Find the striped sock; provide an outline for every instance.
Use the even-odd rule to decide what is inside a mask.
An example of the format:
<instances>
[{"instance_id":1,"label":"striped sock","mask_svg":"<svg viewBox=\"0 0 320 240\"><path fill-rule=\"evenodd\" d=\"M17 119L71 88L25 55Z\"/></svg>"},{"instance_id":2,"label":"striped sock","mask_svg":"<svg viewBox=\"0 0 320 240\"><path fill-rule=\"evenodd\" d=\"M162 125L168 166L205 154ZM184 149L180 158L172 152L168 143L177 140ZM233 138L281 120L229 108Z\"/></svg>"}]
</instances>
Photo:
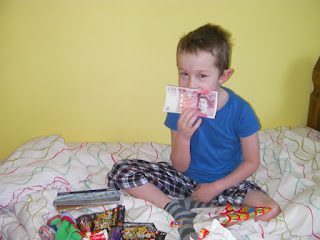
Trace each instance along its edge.
<instances>
[{"instance_id":1,"label":"striped sock","mask_svg":"<svg viewBox=\"0 0 320 240\"><path fill-rule=\"evenodd\" d=\"M211 202L207 203L197 202L192 200L192 197L187 197L187 198L180 200L178 200L179 204L184 208L187 210L190 210L194 208L202 208L215 207L218 205L216 204Z\"/></svg>"},{"instance_id":2,"label":"striped sock","mask_svg":"<svg viewBox=\"0 0 320 240\"><path fill-rule=\"evenodd\" d=\"M164 209L173 216L174 219L182 221L182 225L178 230L181 240L190 240L190 236L191 237L196 240L198 237L193 227L193 222L196 215L196 213L191 211L189 211L184 208L180 205L178 201L172 201L166 205Z\"/></svg>"}]
</instances>

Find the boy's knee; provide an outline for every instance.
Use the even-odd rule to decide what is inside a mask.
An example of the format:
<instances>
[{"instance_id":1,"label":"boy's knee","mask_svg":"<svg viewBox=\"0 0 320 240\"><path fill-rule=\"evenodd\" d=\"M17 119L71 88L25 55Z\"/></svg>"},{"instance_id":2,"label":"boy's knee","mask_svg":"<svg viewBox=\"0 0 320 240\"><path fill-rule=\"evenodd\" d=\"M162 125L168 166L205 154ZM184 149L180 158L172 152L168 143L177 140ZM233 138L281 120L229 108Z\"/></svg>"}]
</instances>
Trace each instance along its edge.
<instances>
[{"instance_id":1,"label":"boy's knee","mask_svg":"<svg viewBox=\"0 0 320 240\"><path fill-rule=\"evenodd\" d=\"M255 218L256 221L261 220L261 221L265 221L267 222L276 217L280 214L281 210L279 204L267 195L264 193L260 191L251 191L249 192L248 192L246 197L244 200L243 204L250 207L270 207L271 209L269 212L259 216Z\"/></svg>"},{"instance_id":2,"label":"boy's knee","mask_svg":"<svg viewBox=\"0 0 320 240\"><path fill-rule=\"evenodd\" d=\"M114 164L112 168L109 172L108 177L108 187L113 188L119 188L118 184L118 180L121 180L126 173L127 164L125 162L121 161L114 163Z\"/></svg>"},{"instance_id":3,"label":"boy's knee","mask_svg":"<svg viewBox=\"0 0 320 240\"><path fill-rule=\"evenodd\" d=\"M277 217L281 212L281 209L278 203L273 200L268 204L269 205L264 207L270 207L271 209L268 213L261 215L255 218L255 221L259 221L259 220L263 221L268 222L273 219Z\"/></svg>"},{"instance_id":4,"label":"boy's knee","mask_svg":"<svg viewBox=\"0 0 320 240\"><path fill-rule=\"evenodd\" d=\"M120 169L124 167L125 166L129 165L128 161L120 160L122 161L115 162L112 167L112 170L110 171Z\"/></svg>"},{"instance_id":5,"label":"boy's knee","mask_svg":"<svg viewBox=\"0 0 320 240\"><path fill-rule=\"evenodd\" d=\"M272 216L271 216L270 220L273 218L277 217L281 212L281 209L278 203L274 201L273 202L270 207L271 208L271 212L270 210Z\"/></svg>"},{"instance_id":6,"label":"boy's knee","mask_svg":"<svg viewBox=\"0 0 320 240\"><path fill-rule=\"evenodd\" d=\"M111 178L115 178L120 177L124 175L125 175L131 171L132 171L133 167L131 166L131 162L127 160L120 160L122 161L115 162L112 167L109 173L109 179Z\"/></svg>"}]
</instances>

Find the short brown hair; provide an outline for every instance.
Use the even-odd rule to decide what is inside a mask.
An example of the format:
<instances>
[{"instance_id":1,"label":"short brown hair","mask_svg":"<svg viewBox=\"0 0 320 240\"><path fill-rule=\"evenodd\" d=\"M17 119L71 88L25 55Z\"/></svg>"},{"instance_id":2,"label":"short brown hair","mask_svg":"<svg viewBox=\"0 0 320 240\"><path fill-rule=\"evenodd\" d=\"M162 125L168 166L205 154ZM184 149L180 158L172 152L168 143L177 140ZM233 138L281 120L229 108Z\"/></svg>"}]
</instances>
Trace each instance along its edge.
<instances>
[{"instance_id":1,"label":"short brown hair","mask_svg":"<svg viewBox=\"0 0 320 240\"><path fill-rule=\"evenodd\" d=\"M216 64L222 75L223 71L229 68L229 64L231 51L231 41L230 43L231 34L227 31L217 25L209 24L205 24L207 25L202 26L195 30L190 32L186 35L181 38L178 44L177 49L177 54L182 52L193 53L197 53L200 51L204 51L212 53L216 58Z\"/></svg>"}]
</instances>

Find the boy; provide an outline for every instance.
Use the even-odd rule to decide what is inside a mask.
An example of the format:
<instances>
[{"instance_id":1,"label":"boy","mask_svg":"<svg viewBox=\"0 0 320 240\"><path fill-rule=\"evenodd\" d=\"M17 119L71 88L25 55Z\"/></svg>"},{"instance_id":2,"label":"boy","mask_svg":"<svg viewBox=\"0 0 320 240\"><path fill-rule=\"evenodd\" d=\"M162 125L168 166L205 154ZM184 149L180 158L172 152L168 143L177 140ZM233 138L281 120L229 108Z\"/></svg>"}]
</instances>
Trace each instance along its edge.
<instances>
[{"instance_id":1,"label":"boy","mask_svg":"<svg viewBox=\"0 0 320 240\"><path fill-rule=\"evenodd\" d=\"M171 143L172 147L171 158L172 165L165 163L151 163L140 160L128 160L115 164L108 178L110 187L116 187L124 189L132 196L146 200L170 213L175 219L183 222L182 227L178 229L181 239L186 240L191 238L198 239L193 227L193 221L196 214L190 210L197 207L206 207L231 204L253 207L272 207L271 211L264 215L257 217L256 220L268 221L280 214L280 208L278 204L264 193L254 182L245 180L258 169L260 158L257 132L260 128L258 120L249 104L228 89L220 86L229 79L233 72L229 67L230 43L229 44L230 34L218 26L207 24L191 32L180 39L177 49L177 64L179 75L179 87L218 91L218 97L216 119L200 118L197 109L186 109L181 114L169 113L164 124L171 129ZM169 196L180 198L182 200L172 200Z\"/></svg>"}]
</instances>

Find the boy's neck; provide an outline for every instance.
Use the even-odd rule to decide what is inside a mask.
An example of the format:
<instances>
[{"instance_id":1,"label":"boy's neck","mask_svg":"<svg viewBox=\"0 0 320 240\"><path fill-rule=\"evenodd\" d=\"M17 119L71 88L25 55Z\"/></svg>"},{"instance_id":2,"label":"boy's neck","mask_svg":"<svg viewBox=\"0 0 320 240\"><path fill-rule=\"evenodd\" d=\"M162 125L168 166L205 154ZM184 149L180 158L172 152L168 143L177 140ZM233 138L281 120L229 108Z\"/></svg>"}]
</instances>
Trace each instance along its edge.
<instances>
[{"instance_id":1,"label":"boy's neck","mask_svg":"<svg viewBox=\"0 0 320 240\"><path fill-rule=\"evenodd\" d=\"M229 93L223 88L220 86L219 85L218 94L218 99L217 110L219 110L224 107L224 106L227 102L229 97Z\"/></svg>"}]
</instances>

